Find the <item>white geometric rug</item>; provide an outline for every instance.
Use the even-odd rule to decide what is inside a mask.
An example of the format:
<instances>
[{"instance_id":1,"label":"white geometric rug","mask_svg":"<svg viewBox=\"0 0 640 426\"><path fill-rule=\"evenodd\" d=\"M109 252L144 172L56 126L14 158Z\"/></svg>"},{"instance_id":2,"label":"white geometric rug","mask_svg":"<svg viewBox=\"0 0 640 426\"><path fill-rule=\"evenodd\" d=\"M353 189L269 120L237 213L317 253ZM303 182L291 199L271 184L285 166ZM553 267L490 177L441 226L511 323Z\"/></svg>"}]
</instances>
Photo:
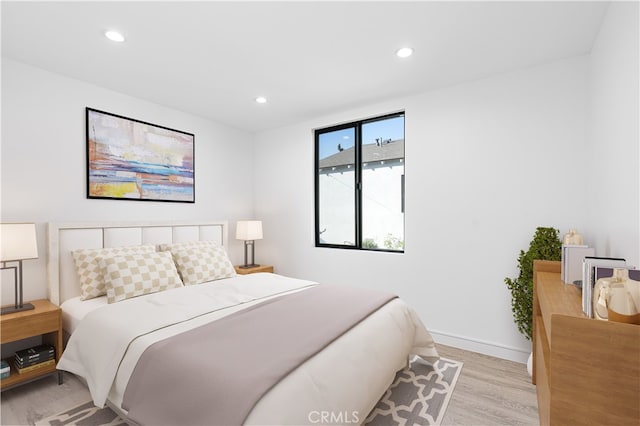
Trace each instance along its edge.
<instances>
[{"instance_id":1,"label":"white geometric rug","mask_svg":"<svg viewBox=\"0 0 640 426\"><path fill-rule=\"evenodd\" d=\"M412 362L410 368L406 368L397 373L395 380L366 419L365 424L371 426L388 426L439 425L443 419L446 409L463 366L462 362L441 358L432 366L427 364Z\"/></svg>"},{"instance_id":2,"label":"white geometric rug","mask_svg":"<svg viewBox=\"0 0 640 426\"><path fill-rule=\"evenodd\" d=\"M410 367L398 372L392 384L378 403L368 416L364 423L369 426L402 426L425 425L439 425L443 418L449 401L462 368L463 363L442 358L433 365L416 362L411 363ZM90 426L126 426L125 422L114 412L109 408L98 408L90 401L81 405L37 422L36 425L47 425L60 426L67 425Z\"/></svg>"}]
</instances>

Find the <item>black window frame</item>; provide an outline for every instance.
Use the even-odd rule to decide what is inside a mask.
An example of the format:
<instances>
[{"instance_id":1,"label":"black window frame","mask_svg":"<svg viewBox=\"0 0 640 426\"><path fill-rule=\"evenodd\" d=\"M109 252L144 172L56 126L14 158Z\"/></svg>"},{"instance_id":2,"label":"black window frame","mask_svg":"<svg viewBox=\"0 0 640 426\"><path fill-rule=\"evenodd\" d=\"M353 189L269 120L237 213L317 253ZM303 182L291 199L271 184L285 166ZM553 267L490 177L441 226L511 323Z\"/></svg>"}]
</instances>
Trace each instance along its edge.
<instances>
[{"instance_id":1,"label":"black window frame","mask_svg":"<svg viewBox=\"0 0 640 426\"><path fill-rule=\"evenodd\" d=\"M375 248L363 247L362 240L362 167L362 126L369 123L402 116L404 120L403 129L403 135L406 139L406 118L405 111L397 112L318 129L314 129L314 179L315 247L322 248L332 248L384 252L403 254L405 250L396 250L385 248ZM321 243L320 238L320 177L319 168L320 160L319 156L320 150L319 142L321 134L329 133L354 127L355 142L354 147L355 186L354 184L355 200L355 245L328 243ZM405 177L403 173L401 184L401 207L403 215L405 214ZM406 152L403 152L403 163L406 168ZM407 231L403 230L403 237ZM403 229L405 224L403 217Z\"/></svg>"}]
</instances>

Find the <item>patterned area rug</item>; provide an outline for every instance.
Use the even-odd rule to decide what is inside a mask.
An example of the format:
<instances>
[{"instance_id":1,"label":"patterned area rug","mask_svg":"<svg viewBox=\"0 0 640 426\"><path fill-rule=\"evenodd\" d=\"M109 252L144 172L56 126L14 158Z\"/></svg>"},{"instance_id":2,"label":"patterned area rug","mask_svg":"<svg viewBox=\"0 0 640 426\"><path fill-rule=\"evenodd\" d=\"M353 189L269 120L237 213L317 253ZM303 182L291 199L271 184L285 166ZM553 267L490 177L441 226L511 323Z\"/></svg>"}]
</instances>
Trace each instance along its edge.
<instances>
[{"instance_id":1,"label":"patterned area rug","mask_svg":"<svg viewBox=\"0 0 640 426\"><path fill-rule=\"evenodd\" d=\"M366 419L365 424L371 426L388 426L439 425L443 418L447 407L463 365L462 362L442 358L433 365L416 362L412 362L409 368L405 368L396 374L395 380Z\"/></svg>"},{"instance_id":2,"label":"patterned area rug","mask_svg":"<svg viewBox=\"0 0 640 426\"><path fill-rule=\"evenodd\" d=\"M412 362L410 367L398 372L392 384L366 419L365 424L369 426L394 426L437 425L441 423L463 365L463 363L442 358L433 365L417 362ZM114 412L110 408L99 409L90 401L79 406L39 421L35 425L49 425L58 426L67 425L90 426L126 426L125 422Z\"/></svg>"}]
</instances>

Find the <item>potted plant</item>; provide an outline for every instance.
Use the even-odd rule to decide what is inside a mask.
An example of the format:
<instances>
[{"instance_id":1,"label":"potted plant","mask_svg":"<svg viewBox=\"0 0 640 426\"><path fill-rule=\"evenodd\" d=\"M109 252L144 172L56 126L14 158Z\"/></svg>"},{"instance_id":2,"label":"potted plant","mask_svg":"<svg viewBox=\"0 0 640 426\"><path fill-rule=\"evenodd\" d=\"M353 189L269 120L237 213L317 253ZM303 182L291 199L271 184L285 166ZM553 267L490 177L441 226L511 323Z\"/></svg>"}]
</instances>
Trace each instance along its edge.
<instances>
[{"instance_id":1,"label":"potted plant","mask_svg":"<svg viewBox=\"0 0 640 426\"><path fill-rule=\"evenodd\" d=\"M514 319L519 331L529 340L532 341L533 307L533 261L537 259L540 260L561 260L562 243L559 237L559 230L549 227L537 227L535 233L527 251L521 250L518 259L519 274L517 278L513 279L507 277L504 281L511 293L512 299L512 311ZM530 355L528 366L530 365L531 359Z\"/></svg>"}]
</instances>

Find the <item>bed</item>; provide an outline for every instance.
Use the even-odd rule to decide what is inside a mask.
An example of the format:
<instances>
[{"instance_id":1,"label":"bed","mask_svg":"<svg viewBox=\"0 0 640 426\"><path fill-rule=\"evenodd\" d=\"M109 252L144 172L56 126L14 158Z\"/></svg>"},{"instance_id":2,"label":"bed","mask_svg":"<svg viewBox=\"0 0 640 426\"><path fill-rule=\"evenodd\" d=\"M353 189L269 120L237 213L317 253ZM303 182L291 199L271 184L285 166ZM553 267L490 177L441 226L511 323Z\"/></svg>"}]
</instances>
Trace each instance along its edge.
<instances>
[{"instance_id":1,"label":"bed","mask_svg":"<svg viewBox=\"0 0 640 426\"><path fill-rule=\"evenodd\" d=\"M58 368L74 373L86 382L96 406L108 405L132 424L230 424L293 425L318 423L318 419L329 418L344 424L362 423L393 380L396 372L407 365L409 357L417 355L427 363L439 358L433 340L413 309L398 298L374 294L369 310L354 314L362 316L326 342L309 343L320 348L305 355L306 343L286 349L278 342L275 350L259 336L243 337L242 330L262 327L267 331L285 323L304 323L304 319L270 323L280 310L322 311L321 304L308 302L325 298L341 299L344 306L352 306L349 297L361 299L360 293L351 290L273 274L227 275L221 278L192 285L177 286L133 297L118 296L110 286L110 292L81 301L84 288L73 258L83 251L151 247L154 253L167 248L186 284L190 276L175 253L193 255L195 247L214 245L217 254L228 246L228 223L214 222L48 224L48 279L50 300L62 307L63 327L68 342ZM206 364L190 370L191 363L173 362L152 368L149 359L162 358L162 362L169 362L172 346L177 359L183 359L187 347L202 348ZM272 365L269 357L274 357L297 361L296 367L286 366L272 384L263 384L259 369L284 362L279 359ZM142 256L165 259L165 254L137 254L101 260L104 273L122 272L122 259L137 259ZM223 345L219 342L230 342L239 364L217 368L215 363ZM138 397L130 397L143 382L152 389L172 389L167 395L152 396L148 387L138 391ZM256 400L240 401L245 389L257 389ZM157 373L176 369L177 377ZM308 323L315 330L324 329L325 318L320 326ZM245 383L229 384L236 376ZM250 326L237 325L242 320L249 321ZM225 388L217 388L218 382L227 384ZM343 311L359 311L355 309L334 308ZM315 331L306 335L323 334Z\"/></svg>"}]
</instances>

